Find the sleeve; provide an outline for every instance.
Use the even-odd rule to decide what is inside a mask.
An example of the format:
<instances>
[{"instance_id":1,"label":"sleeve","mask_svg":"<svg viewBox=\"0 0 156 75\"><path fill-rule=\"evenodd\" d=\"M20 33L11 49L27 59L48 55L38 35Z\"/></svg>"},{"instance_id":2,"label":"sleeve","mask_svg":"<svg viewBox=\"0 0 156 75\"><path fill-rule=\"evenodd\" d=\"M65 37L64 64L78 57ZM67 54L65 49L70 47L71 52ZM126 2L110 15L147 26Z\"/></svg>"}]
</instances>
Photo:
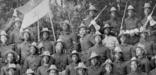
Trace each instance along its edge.
<instances>
[{"instance_id":1,"label":"sleeve","mask_svg":"<svg viewBox=\"0 0 156 75\"><path fill-rule=\"evenodd\" d=\"M1 68L1 70L0 75L6 75L4 69L5 68Z\"/></svg>"},{"instance_id":2,"label":"sleeve","mask_svg":"<svg viewBox=\"0 0 156 75\"><path fill-rule=\"evenodd\" d=\"M28 68L29 68L27 58L24 62L23 69L23 73L25 73Z\"/></svg>"},{"instance_id":3,"label":"sleeve","mask_svg":"<svg viewBox=\"0 0 156 75\"><path fill-rule=\"evenodd\" d=\"M65 75L70 75L70 73L69 66L66 67Z\"/></svg>"},{"instance_id":4,"label":"sleeve","mask_svg":"<svg viewBox=\"0 0 156 75\"><path fill-rule=\"evenodd\" d=\"M37 72L36 74L38 75L42 75L40 73L40 69L38 67Z\"/></svg>"}]
</instances>

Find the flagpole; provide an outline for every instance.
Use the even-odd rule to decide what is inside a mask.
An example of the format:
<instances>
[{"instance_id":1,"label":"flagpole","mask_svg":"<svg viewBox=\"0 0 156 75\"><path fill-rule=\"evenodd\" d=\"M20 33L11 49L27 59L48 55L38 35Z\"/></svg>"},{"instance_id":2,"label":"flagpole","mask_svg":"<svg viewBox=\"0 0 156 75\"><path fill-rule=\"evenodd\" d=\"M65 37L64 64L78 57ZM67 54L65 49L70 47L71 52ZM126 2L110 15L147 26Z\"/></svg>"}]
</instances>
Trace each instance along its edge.
<instances>
[{"instance_id":1,"label":"flagpole","mask_svg":"<svg viewBox=\"0 0 156 75\"><path fill-rule=\"evenodd\" d=\"M38 43L40 40L40 21L38 21L37 24L38 36Z\"/></svg>"},{"instance_id":2,"label":"flagpole","mask_svg":"<svg viewBox=\"0 0 156 75\"><path fill-rule=\"evenodd\" d=\"M54 41L56 41L56 39L54 27L52 19L51 15L50 17L50 12L49 14L51 26L53 33Z\"/></svg>"}]
</instances>

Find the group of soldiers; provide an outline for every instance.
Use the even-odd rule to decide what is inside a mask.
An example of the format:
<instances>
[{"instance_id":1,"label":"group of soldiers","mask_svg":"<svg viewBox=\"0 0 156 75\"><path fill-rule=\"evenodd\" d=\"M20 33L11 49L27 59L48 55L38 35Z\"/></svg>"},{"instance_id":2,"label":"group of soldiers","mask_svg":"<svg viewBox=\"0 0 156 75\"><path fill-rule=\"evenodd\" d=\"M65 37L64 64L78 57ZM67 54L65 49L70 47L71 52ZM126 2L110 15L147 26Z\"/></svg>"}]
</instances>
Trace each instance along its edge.
<instances>
[{"instance_id":1,"label":"group of soldiers","mask_svg":"<svg viewBox=\"0 0 156 75\"><path fill-rule=\"evenodd\" d=\"M14 27L13 31L9 32L2 30L0 33L0 66L1 72L0 70L0 75L156 75L156 41L155 36L156 36L154 27L156 23L155 18L151 13L152 11L152 7L150 3L145 3L143 9L144 7L144 18L141 20L137 18L135 14L136 14L134 6L130 5L127 6L127 14L128 16L124 19L123 17L123 25L121 26L122 19L118 16L118 11L115 7L111 7L110 12L110 19L103 22L103 25L99 25L94 19L96 16L97 11L96 6L90 5L89 10L89 15L82 22L80 26L79 24L78 32L71 32L71 26L68 20L64 21L61 26L62 31L61 31L59 36L56 41L52 41L50 36L51 32L48 27L42 28L41 34L41 40L38 42L34 41L35 36L31 30L27 28L21 33L19 32L22 22L20 19L16 18L14 22ZM144 27L145 24L147 24L145 28Z\"/></svg>"}]
</instances>

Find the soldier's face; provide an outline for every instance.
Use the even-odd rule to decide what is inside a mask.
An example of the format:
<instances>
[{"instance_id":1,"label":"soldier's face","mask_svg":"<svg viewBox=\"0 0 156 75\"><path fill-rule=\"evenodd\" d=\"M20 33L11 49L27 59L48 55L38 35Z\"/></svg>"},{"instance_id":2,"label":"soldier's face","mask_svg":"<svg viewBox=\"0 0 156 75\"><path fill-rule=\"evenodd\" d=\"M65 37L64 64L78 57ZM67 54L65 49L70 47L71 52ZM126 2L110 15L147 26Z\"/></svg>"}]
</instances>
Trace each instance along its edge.
<instances>
[{"instance_id":1,"label":"soldier's face","mask_svg":"<svg viewBox=\"0 0 156 75\"><path fill-rule=\"evenodd\" d=\"M47 32L44 32L43 35L43 39L47 39L49 36Z\"/></svg>"},{"instance_id":2,"label":"soldier's face","mask_svg":"<svg viewBox=\"0 0 156 75\"><path fill-rule=\"evenodd\" d=\"M15 26L16 28L20 28L21 24L21 22L17 21L16 23L15 21Z\"/></svg>"},{"instance_id":3,"label":"soldier's face","mask_svg":"<svg viewBox=\"0 0 156 75\"><path fill-rule=\"evenodd\" d=\"M142 54L142 50L140 48L136 48L136 56L141 56Z\"/></svg>"},{"instance_id":4,"label":"soldier's face","mask_svg":"<svg viewBox=\"0 0 156 75\"><path fill-rule=\"evenodd\" d=\"M85 70L83 69L78 69L78 75L84 75L85 74Z\"/></svg>"},{"instance_id":5,"label":"soldier's face","mask_svg":"<svg viewBox=\"0 0 156 75\"><path fill-rule=\"evenodd\" d=\"M63 46L62 43L58 42L56 45L56 53L61 53L62 51Z\"/></svg>"},{"instance_id":6,"label":"soldier's face","mask_svg":"<svg viewBox=\"0 0 156 75\"><path fill-rule=\"evenodd\" d=\"M1 36L1 41L2 43L6 43L7 41L7 37L5 36Z\"/></svg>"},{"instance_id":7,"label":"soldier's face","mask_svg":"<svg viewBox=\"0 0 156 75\"><path fill-rule=\"evenodd\" d=\"M95 39L96 44L97 43L101 42L101 40L102 40L100 36L96 36Z\"/></svg>"},{"instance_id":8,"label":"soldier's face","mask_svg":"<svg viewBox=\"0 0 156 75\"><path fill-rule=\"evenodd\" d=\"M91 63L92 65L96 65L98 61L97 58L93 58L92 60L91 58Z\"/></svg>"},{"instance_id":9,"label":"soldier's face","mask_svg":"<svg viewBox=\"0 0 156 75\"><path fill-rule=\"evenodd\" d=\"M106 64L105 68L106 72L110 73L112 70L112 66L110 64Z\"/></svg>"},{"instance_id":10,"label":"soldier's face","mask_svg":"<svg viewBox=\"0 0 156 75\"><path fill-rule=\"evenodd\" d=\"M89 14L91 17L95 15L95 11L90 11Z\"/></svg>"},{"instance_id":11,"label":"soldier's face","mask_svg":"<svg viewBox=\"0 0 156 75\"><path fill-rule=\"evenodd\" d=\"M105 34L109 34L110 30L109 28L106 28L104 31Z\"/></svg>"},{"instance_id":12,"label":"soldier's face","mask_svg":"<svg viewBox=\"0 0 156 75\"><path fill-rule=\"evenodd\" d=\"M68 29L68 25L65 23L63 23L63 30L67 30Z\"/></svg>"},{"instance_id":13,"label":"soldier's face","mask_svg":"<svg viewBox=\"0 0 156 75\"><path fill-rule=\"evenodd\" d=\"M24 39L27 40L28 40L29 36L30 38L29 33L25 32L24 35Z\"/></svg>"},{"instance_id":14,"label":"soldier's face","mask_svg":"<svg viewBox=\"0 0 156 75\"><path fill-rule=\"evenodd\" d=\"M45 56L42 58L43 62L47 64L50 58L48 57L50 56Z\"/></svg>"},{"instance_id":15,"label":"soldier's face","mask_svg":"<svg viewBox=\"0 0 156 75\"><path fill-rule=\"evenodd\" d=\"M30 47L30 52L31 54L35 54L36 52L36 48L33 46Z\"/></svg>"},{"instance_id":16,"label":"soldier's face","mask_svg":"<svg viewBox=\"0 0 156 75\"><path fill-rule=\"evenodd\" d=\"M72 60L73 62L77 62L78 60L78 56L76 55L72 55Z\"/></svg>"},{"instance_id":17,"label":"soldier's face","mask_svg":"<svg viewBox=\"0 0 156 75\"><path fill-rule=\"evenodd\" d=\"M111 12L111 17L114 18L116 17L116 12Z\"/></svg>"},{"instance_id":18,"label":"soldier's face","mask_svg":"<svg viewBox=\"0 0 156 75\"><path fill-rule=\"evenodd\" d=\"M10 52L7 56L7 58L8 62L12 62L14 58L13 54L11 53Z\"/></svg>"},{"instance_id":19,"label":"soldier's face","mask_svg":"<svg viewBox=\"0 0 156 75\"><path fill-rule=\"evenodd\" d=\"M86 29L85 28L81 28L79 32L81 34L86 34Z\"/></svg>"},{"instance_id":20,"label":"soldier's face","mask_svg":"<svg viewBox=\"0 0 156 75\"><path fill-rule=\"evenodd\" d=\"M134 61L132 61L131 64L131 71L136 71L137 69L137 63Z\"/></svg>"},{"instance_id":21,"label":"soldier's face","mask_svg":"<svg viewBox=\"0 0 156 75\"><path fill-rule=\"evenodd\" d=\"M121 36L120 40L121 42L125 42L126 38L125 36Z\"/></svg>"},{"instance_id":22,"label":"soldier's face","mask_svg":"<svg viewBox=\"0 0 156 75\"><path fill-rule=\"evenodd\" d=\"M49 73L49 75L58 75L57 71L53 70L52 69Z\"/></svg>"},{"instance_id":23,"label":"soldier's face","mask_svg":"<svg viewBox=\"0 0 156 75\"><path fill-rule=\"evenodd\" d=\"M151 10L149 8L145 8L144 10L144 14L148 16L150 14Z\"/></svg>"},{"instance_id":24,"label":"soldier's face","mask_svg":"<svg viewBox=\"0 0 156 75\"><path fill-rule=\"evenodd\" d=\"M130 17L134 16L134 11L132 10L128 10L128 16Z\"/></svg>"}]
</instances>

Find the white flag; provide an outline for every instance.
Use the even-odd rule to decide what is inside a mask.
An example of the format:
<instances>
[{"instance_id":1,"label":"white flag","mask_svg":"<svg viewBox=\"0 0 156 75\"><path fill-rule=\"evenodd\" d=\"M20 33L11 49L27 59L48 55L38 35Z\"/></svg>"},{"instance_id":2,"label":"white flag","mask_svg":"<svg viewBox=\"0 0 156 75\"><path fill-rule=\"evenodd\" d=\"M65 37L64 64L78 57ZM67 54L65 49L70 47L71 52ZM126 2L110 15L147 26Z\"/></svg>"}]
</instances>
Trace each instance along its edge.
<instances>
[{"instance_id":1,"label":"white flag","mask_svg":"<svg viewBox=\"0 0 156 75\"><path fill-rule=\"evenodd\" d=\"M43 0L39 5L34 8L29 12L24 15L24 17L21 27L20 31L22 32L23 30L24 29L30 26L37 21L43 17L50 12L49 0Z\"/></svg>"}]
</instances>

